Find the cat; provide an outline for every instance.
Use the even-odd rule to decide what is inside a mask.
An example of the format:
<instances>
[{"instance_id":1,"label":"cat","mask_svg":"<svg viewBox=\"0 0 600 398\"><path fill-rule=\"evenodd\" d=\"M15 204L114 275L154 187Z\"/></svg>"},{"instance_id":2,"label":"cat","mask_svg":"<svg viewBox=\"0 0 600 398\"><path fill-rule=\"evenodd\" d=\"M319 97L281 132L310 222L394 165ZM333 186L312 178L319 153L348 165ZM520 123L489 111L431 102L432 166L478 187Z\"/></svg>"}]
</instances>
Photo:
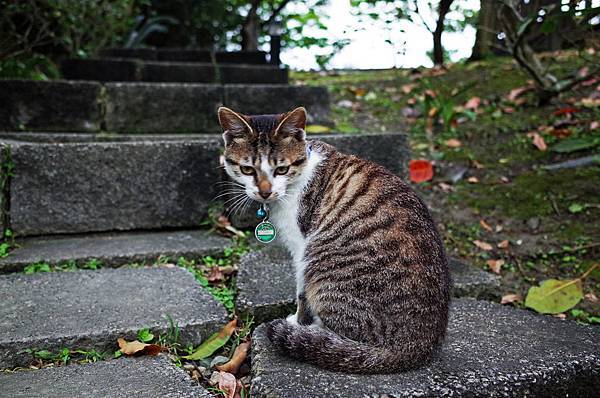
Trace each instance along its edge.
<instances>
[{"instance_id":1,"label":"cat","mask_svg":"<svg viewBox=\"0 0 600 398\"><path fill-rule=\"evenodd\" d=\"M292 255L296 272L297 292L297 312L286 319L279 319L266 324L266 335L277 349L292 357L330 370L354 373L389 373L413 369L428 363L438 350L446 333L451 283L445 251L438 232L426 206L413 190L398 177L380 166L355 156L343 154L327 143L306 140L305 126L307 117L305 108L297 108L284 114L247 116L221 106L217 113L223 130L225 169L228 174L250 199L269 205L271 218L281 239Z\"/></svg>"}]
</instances>

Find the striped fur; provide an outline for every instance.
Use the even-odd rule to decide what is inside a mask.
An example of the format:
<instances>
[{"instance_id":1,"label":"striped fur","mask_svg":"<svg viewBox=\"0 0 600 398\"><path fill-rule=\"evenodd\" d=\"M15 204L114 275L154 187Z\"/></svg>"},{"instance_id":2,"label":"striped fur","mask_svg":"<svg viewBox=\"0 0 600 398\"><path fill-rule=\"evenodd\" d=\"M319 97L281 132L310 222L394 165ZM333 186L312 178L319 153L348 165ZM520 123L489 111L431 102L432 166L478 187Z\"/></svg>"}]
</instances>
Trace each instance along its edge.
<instances>
[{"instance_id":1,"label":"striped fur","mask_svg":"<svg viewBox=\"0 0 600 398\"><path fill-rule=\"evenodd\" d=\"M339 153L330 145L317 141L307 143L311 148L310 160L319 160L310 168L305 161L287 181L287 190L278 198L267 200L273 208L273 220L280 228L280 236L290 230L290 237L284 241L291 251L300 274L298 289L298 312L287 320L276 320L267 325L267 335L274 345L289 356L332 370L361 373L386 373L413 369L429 361L444 339L447 322L451 283L445 254L441 240L425 204L402 180L382 167L357 157ZM247 136L264 136L263 146L255 138L256 145L248 145L258 153L268 147L272 150L269 156L280 157L288 162L306 155L306 144L303 137L298 136L283 146L276 130L264 131L246 131ZM280 214L296 219L276 219Z\"/></svg>"}]
</instances>

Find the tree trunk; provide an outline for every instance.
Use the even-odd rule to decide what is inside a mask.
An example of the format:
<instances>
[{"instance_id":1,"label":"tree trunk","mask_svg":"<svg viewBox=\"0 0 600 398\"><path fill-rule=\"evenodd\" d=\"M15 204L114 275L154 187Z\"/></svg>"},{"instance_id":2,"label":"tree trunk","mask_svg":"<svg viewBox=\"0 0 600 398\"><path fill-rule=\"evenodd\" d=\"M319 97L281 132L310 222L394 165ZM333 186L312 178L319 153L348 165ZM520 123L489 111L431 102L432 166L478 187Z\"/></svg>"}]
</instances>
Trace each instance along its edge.
<instances>
[{"instance_id":1,"label":"tree trunk","mask_svg":"<svg viewBox=\"0 0 600 398\"><path fill-rule=\"evenodd\" d=\"M258 43L260 32L260 20L257 12L258 8L259 1L255 0L252 5L243 23L241 31L242 41L241 43L243 51L254 51L258 50Z\"/></svg>"},{"instance_id":2,"label":"tree trunk","mask_svg":"<svg viewBox=\"0 0 600 398\"><path fill-rule=\"evenodd\" d=\"M497 23L497 19L495 16L495 6L493 0L481 0L477 24L476 38L469 61L475 61L483 59L491 53L491 49L496 37L498 29Z\"/></svg>"},{"instance_id":3,"label":"tree trunk","mask_svg":"<svg viewBox=\"0 0 600 398\"><path fill-rule=\"evenodd\" d=\"M438 8L438 17L435 30L433 33L433 61L435 65L442 65L444 62L444 51L442 43L442 34L444 30L445 24L445 18L454 0L440 0Z\"/></svg>"}]
</instances>

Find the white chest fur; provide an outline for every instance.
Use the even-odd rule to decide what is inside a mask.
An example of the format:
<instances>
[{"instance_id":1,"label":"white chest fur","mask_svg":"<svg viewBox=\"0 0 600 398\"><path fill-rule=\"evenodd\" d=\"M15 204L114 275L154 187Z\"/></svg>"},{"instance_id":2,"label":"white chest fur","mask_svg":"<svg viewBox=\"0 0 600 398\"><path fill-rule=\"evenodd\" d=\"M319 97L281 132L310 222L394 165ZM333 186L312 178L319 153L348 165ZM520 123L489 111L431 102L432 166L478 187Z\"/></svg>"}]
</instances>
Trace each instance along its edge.
<instances>
[{"instance_id":1,"label":"white chest fur","mask_svg":"<svg viewBox=\"0 0 600 398\"><path fill-rule=\"evenodd\" d=\"M293 184L289 186L286 195L285 200L280 201L273 205L271 211L271 219L278 231L277 237L287 248L292 256L296 273L297 294L302 293L304 282L304 269L306 264L303 260L306 247L309 237L305 237L301 231L298 222L298 215L301 204L300 199L304 190L313 177L314 171L323 158L321 154L313 151L309 158L308 163L303 172Z\"/></svg>"}]
</instances>

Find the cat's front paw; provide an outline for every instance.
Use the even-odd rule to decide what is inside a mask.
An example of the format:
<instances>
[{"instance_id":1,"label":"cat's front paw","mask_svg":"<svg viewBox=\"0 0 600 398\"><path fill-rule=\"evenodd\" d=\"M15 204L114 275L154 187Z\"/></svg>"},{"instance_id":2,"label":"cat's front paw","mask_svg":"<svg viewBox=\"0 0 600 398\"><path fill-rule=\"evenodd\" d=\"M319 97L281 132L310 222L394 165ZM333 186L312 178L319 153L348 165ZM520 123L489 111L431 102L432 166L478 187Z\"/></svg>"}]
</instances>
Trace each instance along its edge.
<instances>
[{"instance_id":1,"label":"cat's front paw","mask_svg":"<svg viewBox=\"0 0 600 398\"><path fill-rule=\"evenodd\" d=\"M289 324L294 325L298 325L297 314L296 312L296 314L292 314L287 317L286 320Z\"/></svg>"}]
</instances>

